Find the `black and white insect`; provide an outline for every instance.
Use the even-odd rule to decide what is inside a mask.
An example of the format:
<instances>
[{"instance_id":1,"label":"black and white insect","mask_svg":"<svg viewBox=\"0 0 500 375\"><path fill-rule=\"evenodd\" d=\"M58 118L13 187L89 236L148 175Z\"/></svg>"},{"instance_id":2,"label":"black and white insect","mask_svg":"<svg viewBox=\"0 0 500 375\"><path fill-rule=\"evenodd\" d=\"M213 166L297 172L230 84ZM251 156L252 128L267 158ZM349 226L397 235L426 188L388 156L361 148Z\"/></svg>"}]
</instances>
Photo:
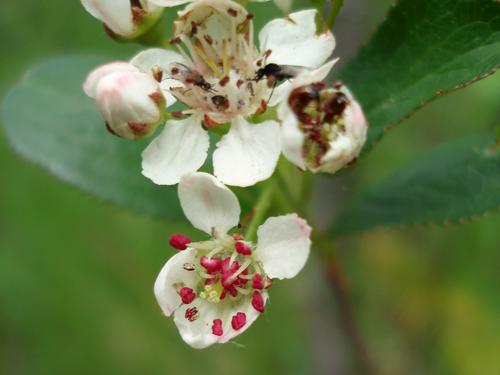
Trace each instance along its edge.
<instances>
[{"instance_id":1,"label":"black and white insect","mask_svg":"<svg viewBox=\"0 0 500 375\"><path fill-rule=\"evenodd\" d=\"M268 88L275 87L279 83L283 81L291 79L297 76L304 68L296 66L288 65L280 65L273 63L269 63L263 67L258 69L253 80L256 82L258 82L265 78L267 79Z\"/></svg>"}]
</instances>

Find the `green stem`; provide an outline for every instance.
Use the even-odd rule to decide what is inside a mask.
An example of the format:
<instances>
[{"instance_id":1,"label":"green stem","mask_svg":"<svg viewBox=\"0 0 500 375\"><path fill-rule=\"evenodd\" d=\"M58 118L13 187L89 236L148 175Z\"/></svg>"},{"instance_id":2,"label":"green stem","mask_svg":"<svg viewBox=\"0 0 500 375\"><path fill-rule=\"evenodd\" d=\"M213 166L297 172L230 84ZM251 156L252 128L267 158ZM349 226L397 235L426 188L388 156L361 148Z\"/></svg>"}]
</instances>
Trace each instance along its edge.
<instances>
[{"instance_id":1,"label":"green stem","mask_svg":"<svg viewBox=\"0 0 500 375\"><path fill-rule=\"evenodd\" d=\"M337 15L338 15L341 8L343 6L344 0L331 0L332 4L326 21L328 28L331 28L335 22Z\"/></svg>"},{"instance_id":2,"label":"green stem","mask_svg":"<svg viewBox=\"0 0 500 375\"><path fill-rule=\"evenodd\" d=\"M374 361L372 354L359 326L351 297L346 274L339 260L338 256L334 256L335 250L333 242L329 241L320 234L315 236L314 241L325 266L325 272L326 278L330 285L336 300L341 328L349 341L358 366L362 374L373 375L379 373L378 368Z\"/></svg>"},{"instance_id":3,"label":"green stem","mask_svg":"<svg viewBox=\"0 0 500 375\"><path fill-rule=\"evenodd\" d=\"M245 239L252 242L255 238L258 226L264 221L265 216L267 212L271 206L271 200L277 182L275 178L270 178L266 183L254 208L253 216L249 224L245 234Z\"/></svg>"}]
</instances>

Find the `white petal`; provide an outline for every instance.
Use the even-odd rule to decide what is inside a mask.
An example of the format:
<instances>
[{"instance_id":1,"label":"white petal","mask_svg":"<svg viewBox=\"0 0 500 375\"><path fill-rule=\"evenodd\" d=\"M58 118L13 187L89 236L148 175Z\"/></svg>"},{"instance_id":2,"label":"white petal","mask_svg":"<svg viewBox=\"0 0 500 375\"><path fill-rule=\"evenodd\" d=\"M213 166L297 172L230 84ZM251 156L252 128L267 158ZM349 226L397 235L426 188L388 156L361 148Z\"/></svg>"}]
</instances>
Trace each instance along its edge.
<instances>
[{"instance_id":1,"label":"white petal","mask_svg":"<svg viewBox=\"0 0 500 375\"><path fill-rule=\"evenodd\" d=\"M275 168L279 158L281 148L279 124L274 121L266 121L259 124L250 124L243 117L239 116L232 122L230 130L220 141L217 145L217 148L213 155L214 173L220 180L229 185L242 186L250 186L271 176Z\"/></svg>"},{"instance_id":2,"label":"white petal","mask_svg":"<svg viewBox=\"0 0 500 375\"><path fill-rule=\"evenodd\" d=\"M281 279L294 277L302 269L306 262L310 252L311 241L310 238L311 229L306 222L295 214L284 215L286 216L272 217L266 220L258 229L257 233L258 241L256 250L253 255L262 262L266 274L272 278L276 278Z\"/></svg>"},{"instance_id":3,"label":"white petal","mask_svg":"<svg viewBox=\"0 0 500 375\"><path fill-rule=\"evenodd\" d=\"M289 14L287 18L273 20L264 26L259 34L260 47L260 51L263 52L269 49L273 51L267 60L267 63L274 63L280 65L292 65L315 68L321 65L333 52L335 45L335 40L332 33L328 30L317 34L315 18L317 13L316 10L305 10Z\"/></svg>"},{"instance_id":4,"label":"white petal","mask_svg":"<svg viewBox=\"0 0 500 375\"><path fill-rule=\"evenodd\" d=\"M178 183L181 177L186 174L196 171L203 165L207 155L209 144L209 137L205 130L201 127L201 121L198 116L194 115L186 119L168 121L160 135L154 139L142 153L142 174L150 179L155 183L161 185L172 185Z\"/></svg>"},{"instance_id":5,"label":"white petal","mask_svg":"<svg viewBox=\"0 0 500 375\"><path fill-rule=\"evenodd\" d=\"M112 73L119 72L137 72L141 71L133 65L127 62L114 62L105 64L98 67L89 73L83 85L83 89L86 94L90 97L95 98L96 94L96 89L98 84L101 79L108 75Z\"/></svg>"},{"instance_id":6,"label":"white petal","mask_svg":"<svg viewBox=\"0 0 500 375\"><path fill-rule=\"evenodd\" d=\"M188 263L195 264L195 251L189 248L181 251L170 258L166 263L160 272L154 284L154 293L161 308L166 316L170 316L182 303L178 290L182 287L188 287L195 290L200 278L196 270L190 271L183 268L184 264Z\"/></svg>"},{"instance_id":7,"label":"white petal","mask_svg":"<svg viewBox=\"0 0 500 375\"><path fill-rule=\"evenodd\" d=\"M184 341L193 348L202 349L217 343L224 343L244 332L253 324L260 314L251 306L251 298L248 296L236 304L218 303L211 303L201 299L197 299L190 305L182 307L175 311L174 321ZM246 324L238 330L234 330L231 325L231 318L239 312L245 313L246 317ZM192 307L196 307L199 312L199 318L192 322L185 318L185 310ZM212 333L212 327L214 319L222 319L223 336L217 336ZM263 293L264 300L267 301L267 294Z\"/></svg>"},{"instance_id":8,"label":"white petal","mask_svg":"<svg viewBox=\"0 0 500 375\"><path fill-rule=\"evenodd\" d=\"M171 63L184 63L184 58L178 53L169 50L157 48L153 48L142 51L131 60L131 64L132 64L147 73L152 75L152 68L157 67L163 70L163 78L160 84L167 102L167 107L170 106L176 102L176 98L170 94L169 89L171 87L176 87L183 86L183 84L177 80L169 79L170 74L169 67Z\"/></svg>"},{"instance_id":9,"label":"white petal","mask_svg":"<svg viewBox=\"0 0 500 375\"><path fill-rule=\"evenodd\" d=\"M291 81L286 81L281 84L275 87L274 90L272 89L269 90L269 94L270 96L272 91L272 95L267 103L269 107L273 107L279 104L284 101L292 86L292 85Z\"/></svg>"},{"instance_id":10,"label":"white petal","mask_svg":"<svg viewBox=\"0 0 500 375\"><path fill-rule=\"evenodd\" d=\"M178 187L178 193L181 205L185 215L195 228L199 229L211 235L214 229L218 235L226 234L228 230L234 227L238 224L241 210L236 195L213 176L207 173L197 172L182 177Z\"/></svg>"},{"instance_id":11,"label":"white petal","mask_svg":"<svg viewBox=\"0 0 500 375\"><path fill-rule=\"evenodd\" d=\"M287 160L304 170L306 169L305 161L303 155L303 149L305 134L300 130L297 118L286 104L282 113L281 133L282 151Z\"/></svg>"},{"instance_id":12,"label":"white petal","mask_svg":"<svg viewBox=\"0 0 500 375\"><path fill-rule=\"evenodd\" d=\"M335 58L326 63L322 65L318 68L313 70L301 72L292 82L292 89L295 88L313 83L322 81L326 79L335 64L338 62L339 58Z\"/></svg>"},{"instance_id":13,"label":"white petal","mask_svg":"<svg viewBox=\"0 0 500 375\"><path fill-rule=\"evenodd\" d=\"M179 5L185 4L194 1L192 0L149 0L149 2L158 6L169 7L173 7Z\"/></svg>"},{"instance_id":14,"label":"white petal","mask_svg":"<svg viewBox=\"0 0 500 375\"><path fill-rule=\"evenodd\" d=\"M119 35L126 36L133 34L135 26L134 26L130 0L81 0L82 4L89 13L104 23L115 33Z\"/></svg>"}]
</instances>

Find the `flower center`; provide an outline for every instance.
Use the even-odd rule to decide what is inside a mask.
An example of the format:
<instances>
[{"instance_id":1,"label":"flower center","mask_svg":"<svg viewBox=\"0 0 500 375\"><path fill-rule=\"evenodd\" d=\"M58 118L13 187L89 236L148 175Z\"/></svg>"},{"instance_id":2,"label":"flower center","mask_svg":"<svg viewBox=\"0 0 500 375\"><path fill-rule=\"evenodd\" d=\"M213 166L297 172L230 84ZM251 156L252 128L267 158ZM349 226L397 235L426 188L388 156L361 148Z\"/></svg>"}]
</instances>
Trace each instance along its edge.
<instances>
[{"instance_id":1,"label":"flower center","mask_svg":"<svg viewBox=\"0 0 500 375\"><path fill-rule=\"evenodd\" d=\"M237 115L249 116L263 110L268 89L265 80L255 80L255 62L259 56L254 41L252 15L241 7L221 2L216 5L195 5L186 11L175 24L176 37L171 41L184 57L185 63L175 63L170 66L170 77L182 83L181 86L171 87L172 94L181 102L191 108L191 112L202 112L205 116L205 123L209 128L229 121ZM183 112L188 114L189 110Z\"/></svg>"},{"instance_id":2,"label":"flower center","mask_svg":"<svg viewBox=\"0 0 500 375\"><path fill-rule=\"evenodd\" d=\"M270 280L265 274L259 262L254 259L252 255L252 245L241 240L236 240L230 236L223 237L204 242L192 243L189 246L197 250L196 260L200 267L197 267L200 278L196 293L201 298L213 303L219 303L224 300L234 301L238 301L247 296L249 296L255 291L261 291L270 285Z\"/></svg>"},{"instance_id":3,"label":"flower center","mask_svg":"<svg viewBox=\"0 0 500 375\"><path fill-rule=\"evenodd\" d=\"M349 103L348 97L339 90L342 88L342 83L338 82L331 88L327 88L323 82L318 82L308 85L299 87L293 90L289 96L288 103L297 118L299 122L299 127L306 136L303 148L304 157L307 163L318 166L330 147L330 142L334 141L338 136L345 132L345 110Z\"/></svg>"}]
</instances>

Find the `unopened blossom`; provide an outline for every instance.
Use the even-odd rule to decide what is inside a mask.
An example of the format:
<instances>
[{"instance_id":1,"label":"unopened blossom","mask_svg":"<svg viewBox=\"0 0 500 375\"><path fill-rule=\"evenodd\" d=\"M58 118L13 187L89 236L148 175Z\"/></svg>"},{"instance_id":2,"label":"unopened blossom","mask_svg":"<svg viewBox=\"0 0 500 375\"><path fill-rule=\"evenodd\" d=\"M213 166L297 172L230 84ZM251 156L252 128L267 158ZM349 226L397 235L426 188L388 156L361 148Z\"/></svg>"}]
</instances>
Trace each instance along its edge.
<instances>
[{"instance_id":1,"label":"unopened blossom","mask_svg":"<svg viewBox=\"0 0 500 375\"><path fill-rule=\"evenodd\" d=\"M237 3L227 0L198 0L188 4L174 24L175 36L171 42L178 48L179 53L168 52L168 57L163 49L150 49L142 52L133 59L132 63L154 76L161 76L170 81L169 92L187 108L181 112L181 118L167 122L162 132L143 152L142 173L156 183L164 185L177 184L182 175L198 170L205 162L209 146L209 131L226 123L230 124L229 131L218 141L213 157L214 174L226 185L250 186L271 176L275 168L281 151L279 122L275 121L266 121L256 124L249 122L248 118L265 111L267 107L278 104L290 83L286 82L280 85L275 75L269 74L268 66L293 65L295 70L315 68L323 64L333 51L335 43L333 36L328 30L317 31L315 19L316 10L308 10L290 14L288 18L272 20L259 33L259 49L254 43L253 16Z\"/></svg>"},{"instance_id":2,"label":"unopened blossom","mask_svg":"<svg viewBox=\"0 0 500 375\"><path fill-rule=\"evenodd\" d=\"M103 22L108 33L115 38L127 40L136 38L145 32L156 23L162 12L162 0L81 0L82 4L91 15Z\"/></svg>"},{"instance_id":3,"label":"unopened blossom","mask_svg":"<svg viewBox=\"0 0 500 375\"><path fill-rule=\"evenodd\" d=\"M272 279L292 278L304 267L310 251L310 226L295 214L269 218L257 230L257 244L246 240L239 234L228 234L229 230L239 223L240 207L236 197L231 191L210 174L197 172L183 177L177 187L183 211L194 227L203 231L211 237L207 241L194 242L178 247L179 233L171 244L180 251L168 260L156 280L154 291L160 307L166 316L174 315L174 321L184 341L194 348L204 348L217 343L225 343L246 330L265 311Z\"/></svg>"},{"instance_id":4,"label":"unopened blossom","mask_svg":"<svg viewBox=\"0 0 500 375\"><path fill-rule=\"evenodd\" d=\"M106 127L112 134L129 139L134 139L147 137L155 130L157 126L164 122L164 113L166 105L166 100L159 83L136 67L129 63L123 62L117 62L104 65L91 72L84 83L84 90L87 95L95 99L99 109L105 120Z\"/></svg>"},{"instance_id":5,"label":"unopened blossom","mask_svg":"<svg viewBox=\"0 0 500 375\"><path fill-rule=\"evenodd\" d=\"M278 113L282 123L282 137L283 153L288 160L302 169L317 172L335 173L340 169L355 162L366 140L368 125L361 107L349 90L343 83L339 82L330 87L322 80L326 77L325 71L329 68L322 67L316 70L301 74L292 84L286 98L281 104Z\"/></svg>"}]
</instances>

